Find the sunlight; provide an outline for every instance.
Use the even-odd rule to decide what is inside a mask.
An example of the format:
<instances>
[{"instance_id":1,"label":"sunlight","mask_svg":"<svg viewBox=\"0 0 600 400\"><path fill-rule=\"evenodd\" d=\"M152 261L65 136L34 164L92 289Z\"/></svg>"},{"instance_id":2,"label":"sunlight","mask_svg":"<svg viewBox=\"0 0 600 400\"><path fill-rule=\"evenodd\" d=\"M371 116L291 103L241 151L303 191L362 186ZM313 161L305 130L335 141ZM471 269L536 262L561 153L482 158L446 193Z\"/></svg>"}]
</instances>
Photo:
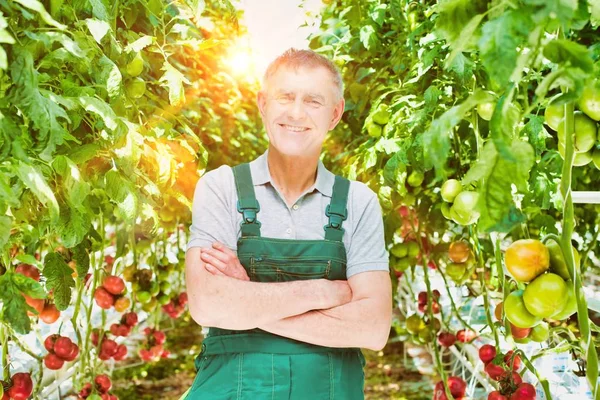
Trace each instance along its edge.
<instances>
[{"instance_id":1,"label":"sunlight","mask_svg":"<svg viewBox=\"0 0 600 400\"><path fill-rule=\"evenodd\" d=\"M239 39L229 50L224 60L225 65L228 67L232 75L237 78L244 78L249 82L258 81L260 78L257 68L258 60L258 55L254 52L252 50L249 44L247 36Z\"/></svg>"}]
</instances>

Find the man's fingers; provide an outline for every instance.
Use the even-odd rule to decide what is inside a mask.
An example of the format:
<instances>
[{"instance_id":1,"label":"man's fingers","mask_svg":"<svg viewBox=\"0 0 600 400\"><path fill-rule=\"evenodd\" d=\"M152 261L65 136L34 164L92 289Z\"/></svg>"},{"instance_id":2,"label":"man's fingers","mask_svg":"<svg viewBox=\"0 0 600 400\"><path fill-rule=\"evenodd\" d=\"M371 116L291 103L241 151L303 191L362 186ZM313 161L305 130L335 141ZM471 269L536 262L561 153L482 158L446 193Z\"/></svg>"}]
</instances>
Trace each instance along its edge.
<instances>
[{"instance_id":1,"label":"man's fingers","mask_svg":"<svg viewBox=\"0 0 600 400\"><path fill-rule=\"evenodd\" d=\"M210 249L206 249L201 253L205 253L208 254L222 262L226 264L233 262L234 258L233 259L231 253L226 253L217 249L212 249L208 248ZM233 257L237 258L237 256L233 255Z\"/></svg>"},{"instance_id":2,"label":"man's fingers","mask_svg":"<svg viewBox=\"0 0 600 400\"><path fill-rule=\"evenodd\" d=\"M218 275L225 276L225 274L220 271L215 267L209 264L205 264L205 267L207 270L208 271L214 275Z\"/></svg>"},{"instance_id":3,"label":"man's fingers","mask_svg":"<svg viewBox=\"0 0 600 400\"><path fill-rule=\"evenodd\" d=\"M227 270L227 265L215 257L203 251L201 255L201 258L205 263L210 264L218 269L223 272Z\"/></svg>"},{"instance_id":4,"label":"man's fingers","mask_svg":"<svg viewBox=\"0 0 600 400\"><path fill-rule=\"evenodd\" d=\"M233 257L237 258L237 254L226 246L219 242L215 242L212 246L213 248L222 252L232 257Z\"/></svg>"}]
</instances>

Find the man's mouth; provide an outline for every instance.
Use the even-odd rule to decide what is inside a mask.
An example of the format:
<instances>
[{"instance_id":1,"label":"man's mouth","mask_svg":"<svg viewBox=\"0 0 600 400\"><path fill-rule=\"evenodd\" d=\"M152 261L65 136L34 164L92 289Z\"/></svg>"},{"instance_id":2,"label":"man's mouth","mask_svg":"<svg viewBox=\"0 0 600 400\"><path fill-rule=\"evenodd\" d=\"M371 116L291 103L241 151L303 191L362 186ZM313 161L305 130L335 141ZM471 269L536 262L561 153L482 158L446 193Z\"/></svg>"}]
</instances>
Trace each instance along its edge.
<instances>
[{"instance_id":1,"label":"man's mouth","mask_svg":"<svg viewBox=\"0 0 600 400\"><path fill-rule=\"evenodd\" d=\"M294 132L302 132L308 130L309 128L297 126L295 126L284 124L280 124L280 126L289 131Z\"/></svg>"}]
</instances>

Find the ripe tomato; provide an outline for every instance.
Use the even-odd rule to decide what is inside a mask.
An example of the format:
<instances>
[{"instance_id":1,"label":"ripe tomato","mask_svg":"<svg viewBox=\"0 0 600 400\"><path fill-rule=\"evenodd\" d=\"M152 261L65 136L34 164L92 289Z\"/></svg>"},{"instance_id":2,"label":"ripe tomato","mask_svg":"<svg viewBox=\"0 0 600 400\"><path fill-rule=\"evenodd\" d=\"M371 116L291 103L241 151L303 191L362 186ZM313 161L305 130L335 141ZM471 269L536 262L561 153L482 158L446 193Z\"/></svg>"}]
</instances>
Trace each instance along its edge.
<instances>
[{"instance_id":1,"label":"ripe tomato","mask_svg":"<svg viewBox=\"0 0 600 400\"><path fill-rule=\"evenodd\" d=\"M485 364L489 363L491 361L495 358L497 353L496 350L495 346L487 344L484 344L479 350L479 357L481 361Z\"/></svg>"},{"instance_id":2,"label":"ripe tomato","mask_svg":"<svg viewBox=\"0 0 600 400\"><path fill-rule=\"evenodd\" d=\"M466 386L467 386L465 381L459 377L453 376L447 377L447 384L450 391L453 397L458 398L463 397L466 392Z\"/></svg>"},{"instance_id":3,"label":"ripe tomato","mask_svg":"<svg viewBox=\"0 0 600 400\"><path fill-rule=\"evenodd\" d=\"M41 280L40 279L40 274L39 269L32 265L22 263L17 266L15 270L16 273L26 276L37 281Z\"/></svg>"},{"instance_id":4,"label":"ripe tomato","mask_svg":"<svg viewBox=\"0 0 600 400\"><path fill-rule=\"evenodd\" d=\"M507 249L505 255L505 263L508 271L518 282L529 282L539 275L548 270L550 257L549 252L545 245L538 240L532 239L523 239L513 242Z\"/></svg>"},{"instance_id":5,"label":"ripe tomato","mask_svg":"<svg viewBox=\"0 0 600 400\"><path fill-rule=\"evenodd\" d=\"M123 293L125 289L125 285L123 281L120 277L114 276L107 276L104 280L102 285L105 290L114 295L119 295Z\"/></svg>"},{"instance_id":6,"label":"ripe tomato","mask_svg":"<svg viewBox=\"0 0 600 400\"><path fill-rule=\"evenodd\" d=\"M462 185L459 180L454 179L450 179L445 181L441 188L441 194L442 198L445 202L452 203L456 197L462 190Z\"/></svg>"},{"instance_id":7,"label":"ripe tomato","mask_svg":"<svg viewBox=\"0 0 600 400\"><path fill-rule=\"evenodd\" d=\"M515 326L511 323L509 321L511 331L511 335L516 339L523 339L529 336L530 333L532 328L520 328Z\"/></svg>"},{"instance_id":8,"label":"ripe tomato","mask_svg":"<svg viewBox=\"0 0 600 400\"><path fill-rule=\"evenodd\" d=\"M64 360L67 361L74 361L77 357L79 353L79 347L76 345L78 344L73 343L71 350L71 352L68 356L64 357Z\"/></svg>"},{"instance_id":9,"label":"ripe tomato","mask_svg":"<svg viewBox=\"0 0 600 400\"><path fill-rule=\"evenodd\" d=\"M118 345L114 340L110 339L104 339L101 345L101 353L103 353L109 357L109 358L113 356L116 353Z\"/></svg>"},{"instance_id":10,"label":"ripe tomato","mask_svg":"<svg viewBox=\"0 0 600 400\"><path fill-rule=\"evenodd\" d=\"M56 341L54 347L54 353L63 359L68 358L72 351L72 347L74 344L69 337L59 337Z\"/></svg>"},{"instance_id":11,"label":"ripe tomato","mask_svg":"<svg viewBox=\"0 0 600 400\"><path fill-rule=\"evenodd\" d=\"M468 243L464 241L458 241L450 243L449 250L448 254L450 259L455 263L462 263L466 262L469 257L470 253L470 249Z\"/></svg>"},{"instance_id":12,"label":"ripe tomato","mask_svg":"<svg viewBox=\"0 0 600 400\"><path fill-rule=\"evenodd\" d=\"M54 352L54 346L57 339L60 338L60 335L56 334L51 334L53 335L49 335L44 341L44 345L45 349L49 352Z\"/></svg>"},{"instance_id":13,"label":"ripe tomato","mask_svg":"<svg viewBox=\"0 0 600 400\"><path fill-rule=\"evenodd\" d=\"M131 312L124 314L122 318L122 322L131 327L135 326L138 322L138 317L136 313L134 312Z\"/></svg>"},{"instance_id":14,"label":"ripe tomato","mask_svg":"<svg viewBox=\"0 0 600 400\"><path fill-rule=\"evenodd\" d=\"M581 98L579 100L579 108L588 116L596 121L600 121L600 90L598 87L598 81L592 81L584 86Z\"/></svg>"},{"instance_id":15,"label":"ripe tomato","mask_svg":"<svg viewBox=\"0 0 600 400\"><path fill-rule=\"evenodd\" d=\"M103 374L99 375L97 375L94 381L98 390L102 393L105 393L109 391L112 386L112 383L110 379L107 375Z\"/></svg>"},{"instance_id":16,"label":"ripe tomato","mask_svg":"<svg viewBox=\"0 0 600 400\"><path fill-rule=\"evenodd\" d=\"M422 304L427 304L428 300L428 297L427 292L421 291L423 292L419 292L417 299L419 305Z\"/></svg>"},{"instance_id":17,"label":"ripe tomato","mask_svg":"<svg viewBox=\"0 0 600 400\"><path fill-rule=\"evenodd\" d=\"M120 344L122 345L119 345L115 354L113 357L116 361L120 361L124 359L127 355L127 348L124 344Z\"/></svg>"},{"instance_id":18,"label":"ripe tomato","mask_svg":"<svg viewBox=\"0 0 600 400\"><path fill-rule=\"evenodd\" d=\"M57 321L60 316L60 311L56 308L55 304L47 303L42 311L39 316L42 321L47 324L51 324Z\"/></svg>"},{"instance_id":19,"label":"ripe tomato","mask_svg":"<svg viewBox=\"0 0 600 400\"><path fill-rule=\"evenodd\" d=\"M476 332L473 331L468 329L461 329L456 333L457 340L463 343L467 343L470 342L476 338L477 336Z\"/></svg>"},{"instance_id":20,"label":"ripe tomato","mask_svg":"<svg viewBox=\"0 0 600 400\"><path fill-rule=\"evenodd\" d=\"M515 353L511 350L505 354L504 359L505 364L510 368L512 363L512 370L517 372L520 368L521 364L521 360L519 355L515 355L513 358L513 353Z\"/></svg>"},{"instance_id":21,"label":"ripe tomato","mask_svg":"<svg viewBox=\"0 0 600 400\"><path fill-rule=\"evenodd\" d=\"M536 392L534 386L528 383L520 383L514 393L511 395L510 400L534 400L536 397Z\"/></svg>"},{"instance_id":22,"label":"ripe tomato","mask_svg":"<svg viewBox=\"0 0 600 400\"><path fill-rule=\"evenodd\" d=\"M188 296L186 292L181 292L178 297L178 301L179 305L183 306L187 304L188 300Z\"/></svg>"},{"instance_id":23,"label":"ripe tomato","mask_svg":"<svg viewBox=\"0 0 600 400\"><path fill-rule=\"evenodd\" d=\"M503 308L507 319L518 328L530 328L538 324L542 319L541 317L535 316L528 311L523 300L523 290L516 290L509 294L504 302Z\"/></svg>"},{"instance_id":24,"label":"ripe tomato","mask_svg":"<svg viewBox=\"0 0 600 400\"><path fill-rule=\"evenodd\" d=\"M570 275L568 267L565 260L563 252L559 244L555 241L550 239L546 243L546 247L548 248L550 257L550 272L557 274L566 280L570 279ZM578 251L573 247L572 247L574 255L576 269L579 270L580 266L580 257Z\"/></svg>"},{"instance_id":25,"label":"ripe tomato","mask_svg":"<svg viewBox=\"0 0 600 400\"><path fill-rule=\"evenodd\" d=\"M130 299L126 297L120 297L118 298L117 298L114 304L114 307L117 312L123 312L127 310L130 307L131 303Z\"/></svg>"},{"instance_id":26,"label":"ripe tomato","mask_svg":"<svg viewBox=\"0 0 600 400\"><path fill-rule=\"evenodd\" d=\"M62 368L64 364L65 361L60 357L55 354L51 353L50 353L46 355L44 359L44 363L47 368L51 370L58 370Z\"/></svg>"},{"instance_id":27,"label":"ripe tomato","mask_svg":"<svg viewBox=\"0 0 600 400\"><path fill-rule=\"evenodd\" d=\"M494 313L495 317L498 321L502 321L503 317L503 303L501 302L497 304L494 310Z\"/></svg>"},{"instance_id":28,"label":"ripe tomato","mask_svg":"<svg viewBox=\"0 0 600 400\"><path fill-rule=\"evenodd\" d=\"M94 293L94 298L98 306L104 309L110 309L114 302L114 296L106 290L103 286L99 286Z\"/></svg>"},{"instance_id":29,"label":"ripe tomato","mask_svg":"<svg viewBox=\"0 0 600 400\"><path fill-rule=\"evenodd\" d=\"M501 392L495 391L489 392L487 400L508 400L508 397L505 396L500 393Z\"/></svg>"},{"instance_id":30,"label":"ripe tomato","mask_svg":"<svg viewBox=\"0 0 600 400\"><path fill-rule=\"evenodd\" d=\"M153 334L154 339L157 344L164 344L164 343L166 340L166 336L164 332L160 331L154 331Z\"/></svg>"},{"instance_id":31,"label":"ripe tomato","mask_svg":"<svg viewBox=\"0 0 600 400\"><path fill-rule=\"evenodd\" d=\"M523 294L523 301L527 310L533 315L544 318L549 317L563 310L568 300L568 289L564 280L558 275L551 273L547 273L537 277L527 286Z\"/></svg>"},{"instance_id":32,"label":"ripe tomato","mask_svg":"<svg viewBox=\"0 0 600 400\"><path fill-rule=\"evenodd\" d=\"M13 375L11 379L12 385L7 392L8 396L13 400L24 400L28 399L32 392L33 388L33 383L29 373L20 372Z\"/></svg>"},{"instance_id":33,"label":"ripe tomato","mask_svg":"<svg viewBox=\"0 0 600 400\"><path fill-rule=\"evenodd\" d=\"M485 366L484 370L490 377L492 379L497 381L501 379L505 372L505 370L503 367L490 362Z\"/></svg>"},{"instance_id":34,"label":"ripe tomato","mask_svg":"<svg viewBox=\"0 0 600 400\"><path fill-rule=\"evenodd\" d=\"M45 303L45 299L34 299L26 295L23 295L27 304L31 307L34 308L38 315L43 311ZM27 311L28 315L32 316L37 315L30 311Z\"/></svg>"},{"instance_id":35,"label":"ripe tomato","mask_svg":"<svg viewBox=\"0 0 600 400\"><path fill-rule=\"evenodd\" d=\"M566 282L567 288L567 300L565 305L563 309L557 313L551 316L552 319L559 320L563 320L569 317L574 314L577 310L577 303L574 290L573 284L570 280Z\"/></svg>"},{"instance_id":36,"label":"ripe tomato","mask_svg":"<svg viewBox=\"0 0 600 400\"><path fill-rule=\"evenodd\" d=\"M441 332L438 336L438 342L441 346L445 347L449 347L455 344L456 340L456 336L454 334L447 332Z\"/></svg>"},{"instance_id":37,"label":"ripe tomato","mask_svg":"<svg viewBox=\"0 0 600 400\"><path fill-rule=\"evenodd\" d=\"M574 112L574 145L576 153L584 153L589 151L594 145L596 141L597 130L596 126L596 122L581 112ZM559 142L565 143L565 136L564 125L562 122L558 127L557 134Z\"/></svg>"}]
</instances>

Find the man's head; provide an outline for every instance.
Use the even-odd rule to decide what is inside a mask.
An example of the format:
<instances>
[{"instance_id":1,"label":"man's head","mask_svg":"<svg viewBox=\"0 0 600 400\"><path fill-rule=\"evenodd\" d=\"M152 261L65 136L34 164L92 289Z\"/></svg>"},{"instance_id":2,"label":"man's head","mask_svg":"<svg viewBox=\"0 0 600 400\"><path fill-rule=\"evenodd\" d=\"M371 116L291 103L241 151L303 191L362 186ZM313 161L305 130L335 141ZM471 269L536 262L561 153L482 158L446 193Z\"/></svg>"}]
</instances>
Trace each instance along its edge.
<instances>
[{"instance_id":1,"label":"man's head","mask_svg":"<svg viewBox=\"0 0 600 400\"><path fill-rule=\"evenodd\" d=\"M258 105L272 146L282 154L290 156L308 156L319 154L327 132L333 129L341 118L344 108L343 85L340 73L334 64L326 58L310 50L289 49L270 64L264 76L263 87L258 96Z\"/></svg>"}]
</instances>

